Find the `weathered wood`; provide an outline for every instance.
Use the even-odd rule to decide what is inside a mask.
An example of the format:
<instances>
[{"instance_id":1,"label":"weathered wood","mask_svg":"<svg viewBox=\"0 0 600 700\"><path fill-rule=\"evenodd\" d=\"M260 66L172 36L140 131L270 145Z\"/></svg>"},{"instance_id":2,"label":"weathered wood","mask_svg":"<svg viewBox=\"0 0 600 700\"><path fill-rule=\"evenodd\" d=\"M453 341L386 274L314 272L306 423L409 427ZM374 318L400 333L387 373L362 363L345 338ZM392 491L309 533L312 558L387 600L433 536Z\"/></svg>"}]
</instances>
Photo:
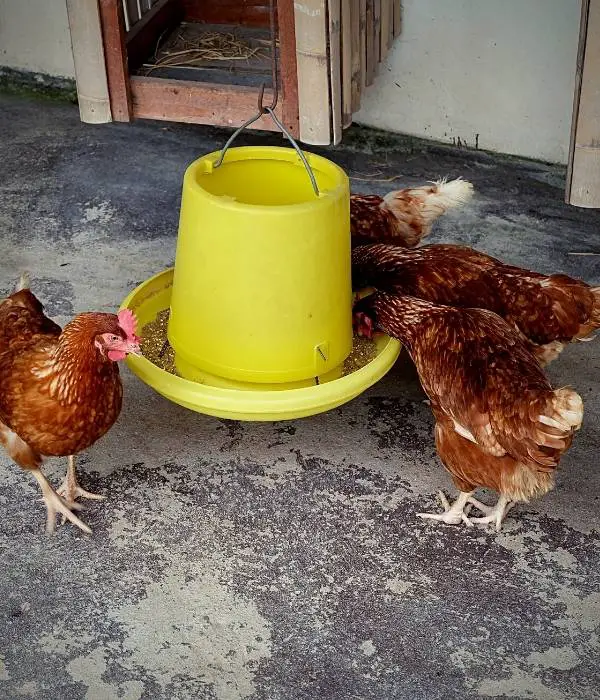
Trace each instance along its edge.
<instances>
[{"instance_id":1,"label":"weathered wood","mask_svg":"<svg viewBox=\"0 0 600 700\"><path fill-rule=\"evenodd\" d=\"M133 72L147 59L154 54L159 37L174 28L183 18L183 11L180 0L161 0L144 14L141 20L136 23L126 36L129 70Z\"/></svg>"},{"instance_id":2,"label":"weathered wood","mask_svg":"<svg viewBox=\"0 0 600 700\"><path fill-rule=\"evenodd\" d=\"M111 121L110 100L98 3L97 0L67 0L67 8L74 62L80 115L81 120L86 123L105 123Z\"/></svg>"},{"instance_id":3,"label":"weathered wood","mask_svg":"<svg viewBox=\"0 0 600 700\"><path fill-rule=\"evenodd\" d=\"M250 26L268 27L270 22L270 6L268 0L182 0L186 21L197 21L215 24L230 24Z\"/></svg>"},{"instance_id":4,"label":"weathered wood","mask_svg":"<svg viewBox=\"0 0 600 700\"><path fill-rule=\"evenodd\" d=\"M127 67L127 55L125 43L125 37L124 22L120 0L99 0L99 5L104 47L111 110L113 121L130 121L132 117L132 104L129 81L129 75Z\"/></svg>"},{"instance_id":5,"label":"weathered wood","mask_svg":"<svg viewBox=\"0 0 600 700\"><path fill-rule=\"evenodd\" d=\"M352 20L353 6L351 0L341 1L341 42L342 54L341 58L342 88L342 124L344 128L348 127L352 122L352 55Z\"/></svg>"},{"instance_id":6,"label":"weathered wood","mask_svg":"<svg viewBox=\"0 0 600 700\"><path fill-rule=\"evenodd\" d=\"M600 208L600 82L598 78L600 71L600 0L583 0L580 28L580 37L577 64L569 166L567 176L566 201L572 205L591 208Z\"/></svg>"},{"instance_id":7,"label":"weathered wood","mask_svg":"<svg viewBox=\"0 0 600 700\"><path fill-rule=\"evenodd\" d=\"M328 27L325 0L303 0L294 4L294 10L296 33L296 47L298 82L300 139L306 143L318 145L328 145L331 141L331 110L329 92Z\"/></svg>"},{"instance_id":8,"label":"weathered wood","mask_svg":"<svg viewBox=\"0 0 600 700\"><path fill-rule=\"evenodd\" d=\"M337 144L341 141L343 128L342 123L342 77L341 73L342 67L341 42L341 9L340 0L328 0L328 13L329 53L329 72L331 109L332 131L332 144Z\"/></svg>"},{"instance_id":9,"label":"weathered wood","mask_svg":"<svg viewBox=\"0 0 600 700\"><path fill-rule=\"evenodd\" d=\"M141 118L222 126L237 127L251 115L256 112L257 102L257 89L231 85L220 85L193 81L175 80L138 76L131 76L131 85L134 117ZM251 128L267 130L277 130L270 117L266 115L253 124ZM272 99L272 90L266 89L264 98L266 104ZM281 103L275 111L281 120Z\"/></svg>"},{"instance_id":10,"label":"weathered wood","mask_svg":"<svg viewBox=\"0 0 600 700\"><path fill-rule=\"evenodd\" d=\"M363 58L364 53L362 50L360 23L361 11L361 0L349 0L352 9L351 18L351 29L352 35L351 39L352 65L352 94L351 96L352 102L351 110L353 114L360 109L361 94L363 82L362 73Z\"/></svg>"},{"instance_id":11,"label":"weathered wood","mask_svg":"<svg viewBox=\"0 0 600 700\"><path fill-rule=\"evenodd\" d=\"M296 54L296 42L293 1L289 0L277 0L277 15L279 46L279 68L281 87L282 113L283 122L295 138L299 138L298 84Z\"/></svg>"},{"instance_id":12,"label":"weathered wood","mask_svg":"<svg viewBox=\"0 0 600 700\"><path fill-rule=\"evenodd\" d=\"M375 72L375 52L374 29L374 0L366 0L366 24L365 28L366 42L366 71L365 84L368 86L373 83Z\"/></svg>"},{"instance_id":13,"label":"weathered wood","mask_svg":"<svg viewBox=\"0 0 600 700\"><path fill-rule=\"evenodd\" d=\"M381 18L381 4L382 0L374 0L373 10L374 38L374 70L376 75L378 69L378 65L381 59L380 54L380 40Z\"/></svg>"}]
</instances>

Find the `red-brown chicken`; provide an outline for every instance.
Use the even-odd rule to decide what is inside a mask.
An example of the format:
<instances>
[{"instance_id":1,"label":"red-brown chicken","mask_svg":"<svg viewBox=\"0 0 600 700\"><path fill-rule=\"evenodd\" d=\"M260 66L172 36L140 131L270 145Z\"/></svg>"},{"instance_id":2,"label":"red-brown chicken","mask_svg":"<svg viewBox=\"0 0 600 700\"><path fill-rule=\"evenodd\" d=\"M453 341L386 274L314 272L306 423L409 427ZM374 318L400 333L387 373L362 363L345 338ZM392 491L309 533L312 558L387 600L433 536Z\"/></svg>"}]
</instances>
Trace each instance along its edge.
<instances>
[{"instance_id":1,"label":"red-brown chicken","mask_svg":"<svg viewBox=\"0 0 600 700\"><path fill-rule=\"evenodd\" d=\"M94 443L114 424L121 410L122 388L117 361L125 358L128 353L139 353L139 340L135 334L135 316L127 309L117 315L106 313L81 313L61 331L60 327L44 315L42 305L28 288L27 278L22 278L19 289L0 304L0 441L11 458L22 468L30 470L40 485L47 510L47 532L53 532L57 512L86 532L92 532L73 512L81 507L73 501L76 497L103 498L82 489L77 483L74 456ZM68 456L69 462L66 478L58 491L54 490L40 469L43 456Z\"/></svg>"},{"instance_id":2,"label":"red-brown chicken","mask_svg":"<svg viewBox=\"0 0 600 700\"><path fill-rule=\"evenodd\" d=\"M548 276L506 264L492 257L467 247L455 245L428 245L410 251L390 245L371 245L355 248L352 253L352 268L353 284L356 289L369 286L398 295L408 294L434 303L465 308L477 307L495 312L520 331L531 344L530 348L543 365L555 359L569 342L583 339L600 326L600 287L593 287L583 282L558 273Z\"/></svg>"},{"instance_id":3,"label":"red-brown chicken","mask_svg":"<svg viewBox=\"0 0 600 700\"><path fill-rule=\"evenodd\" d=\"M404 344L415 364L423 387L430 400L436 422L435 431L436 446L442 462L451 475L461 494L451 507L443 496L444 514L426 513L418 515L452 524L480 522L494 522L498 530L508 510L514 502L526 502L551 490L554 485L554 471L582 421L583 405L580 396L570 388L553 390L534 356L527 350L519 334L497 315L487 310L461 309L438 305L408 296L393 296L381 291L360 300L355 307L355 325L360 334L369 336L377 329L397 338ZM479 486L497 490L500 496L495 507L491 508L475 499L473 493ZM467 515L472 505L486 514L478 519Z\"/></svg>"},{"instance_id":4,"label":"red-brown chicken","mask_svg":"<svg viewBox=\"0 0 600 700\"><path fill-rule=\"evenodd\" d=\"M447 210L461 205L471 198L473 191L472 184L460 178L451 181L443 180L417 188L407 188L390 192L383 197L376 195L352 195L350 199L352 246L376 242L388 243L412 249L430 232L433 222Z\"/></svg>"}]
</instances>

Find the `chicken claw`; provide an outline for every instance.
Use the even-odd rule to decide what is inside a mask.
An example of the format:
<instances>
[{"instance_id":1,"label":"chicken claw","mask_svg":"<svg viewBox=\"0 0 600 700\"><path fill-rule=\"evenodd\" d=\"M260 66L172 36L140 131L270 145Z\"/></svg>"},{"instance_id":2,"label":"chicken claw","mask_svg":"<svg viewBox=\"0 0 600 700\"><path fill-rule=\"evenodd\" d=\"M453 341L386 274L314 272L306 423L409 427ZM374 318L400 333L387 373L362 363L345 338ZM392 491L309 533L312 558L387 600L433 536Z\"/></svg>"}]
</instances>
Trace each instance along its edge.
<instances>
[{"instance_id":1,"label":"chicken claw","mask_svg":"<svg viewBox=\"0 0 600 700\"><path fill-rule=\"evenodd\" d=\"M57 494L69 502L74 502L77 497L86 498L92 500L104 500L106 496L90 492L84 489L78 484L75 466L75 460L74 456L68 456L68 467L67 472L61 486L57 489Z\"/></svg>"},{"instance_id":2,"label":"chicken claw","mask_svg":"<svg viewBox=\"0 0 600 700\"><path fill-rule=\"evenodd\" d=\"M92 533L91 529L73 513L73 510L79 510L83 507L78 504L70 502L62 498L56 493L40 470L36 469L31 471L38 482L42 492L42 498L47 510L47 516L46 533L50 535L54 532L56 521L56 516L59 512L64 519L68 520L88 534Z\"/></svg>"},{"instance_id":3,"label":"chicken claw","mask_svg":"<svg viewBox=\"0 0 600 700\"><path fill-rule=\"evenodd\" d=\"M444 509L444 513L418 513L417 516L426 519L438 520L447 524L459 525L462 521L467 527L473 527L471 520L467 517L476 499L472 499L471 493L462 492L451 506L443 491L439 491L438 496Z\"/></svg>"},{"instance_id":4,"label":"chicken claw","mask_svg":"<svg viewBox=\"0 0 600 700\"><path fill-rule=\"evenodd\" d=\"M510 501L510 499L504 495L501 494L495 506L491 507L478 502L475 507L486 515L479 517L471 518L471 523L483 524L494 523L496 531L500 531L504 520L507 514L516 503Z\"/></svg>"}]
</instances>

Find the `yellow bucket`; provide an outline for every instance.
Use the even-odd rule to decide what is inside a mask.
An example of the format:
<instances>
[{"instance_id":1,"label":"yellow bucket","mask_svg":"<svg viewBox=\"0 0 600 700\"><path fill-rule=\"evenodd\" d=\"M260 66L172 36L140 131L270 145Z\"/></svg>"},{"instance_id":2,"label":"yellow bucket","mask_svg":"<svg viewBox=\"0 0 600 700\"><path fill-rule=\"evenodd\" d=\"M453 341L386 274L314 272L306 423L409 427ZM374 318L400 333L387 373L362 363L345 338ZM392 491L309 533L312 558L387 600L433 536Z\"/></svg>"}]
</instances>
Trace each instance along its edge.
<instances>
[{"instance_id":1,"label":"yellow bucket","mask_svg":"<svg viewBox=\"0 0 600 700\"><path fill-rule=\"evenodd\" d=\"M215 168L220 152L211 153L193 162L185 171L168 335L175 352L177 370L184 378L195 379L199 371L237 381L267 383L296 382L323 375L340 366L352 349L349 195L349 181L343 170L328 160L314 154L305 154L320 191L317 197L302 161L293 149L278 147L242 147L229 149L222 164Z\"/></svg>"}]
</instances>

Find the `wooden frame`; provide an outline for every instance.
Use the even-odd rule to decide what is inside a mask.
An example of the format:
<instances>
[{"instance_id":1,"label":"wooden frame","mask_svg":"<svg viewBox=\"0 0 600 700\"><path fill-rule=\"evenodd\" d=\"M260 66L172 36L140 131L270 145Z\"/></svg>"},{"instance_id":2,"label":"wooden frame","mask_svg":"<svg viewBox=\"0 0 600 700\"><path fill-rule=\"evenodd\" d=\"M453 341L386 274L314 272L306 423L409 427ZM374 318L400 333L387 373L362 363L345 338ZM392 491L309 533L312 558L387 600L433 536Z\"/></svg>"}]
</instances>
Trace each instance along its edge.
<instances>
[{"instance_id":1,"label":"wooden frame","mask_svg":"<svg viewBox=\"0 0 600 700\"><path fill-rule=\"evenodd\" d=\"M599 85L600 67L600 0L583 0L580 27L580 38L577 62L569 163L565 198L568 203L579 207L600 208L600 89Z\"/></svg>"},{"instance_id":2,"label":"wooden frame","mask_svg":"<svg viewBox=\"0 0 600 700\"><path fill-rule=\"evenodd\" d=\"M182 19L185 0L161 0L126 35L121 0L98 0L100 11L112 116L115 121L129 121L136 118L141 118L227 126L238 126L257 110L257 89L242 86L131 75L131 71L150 51L159 31L164 31L165 23L174 25ZM277 0L279 44L279 97L276 113L294 137L299 137L298 98L293 0ZM231 9L231 21L238 20L245 11L246 16L262 17L263 23L268 2L259 3L255 0L225 0L224 5ZM251 128L270 130L278 129L267 115L254 123ZM265 89L265 105L272 99L272 91Z\"/></svg>"}]
</instances>

